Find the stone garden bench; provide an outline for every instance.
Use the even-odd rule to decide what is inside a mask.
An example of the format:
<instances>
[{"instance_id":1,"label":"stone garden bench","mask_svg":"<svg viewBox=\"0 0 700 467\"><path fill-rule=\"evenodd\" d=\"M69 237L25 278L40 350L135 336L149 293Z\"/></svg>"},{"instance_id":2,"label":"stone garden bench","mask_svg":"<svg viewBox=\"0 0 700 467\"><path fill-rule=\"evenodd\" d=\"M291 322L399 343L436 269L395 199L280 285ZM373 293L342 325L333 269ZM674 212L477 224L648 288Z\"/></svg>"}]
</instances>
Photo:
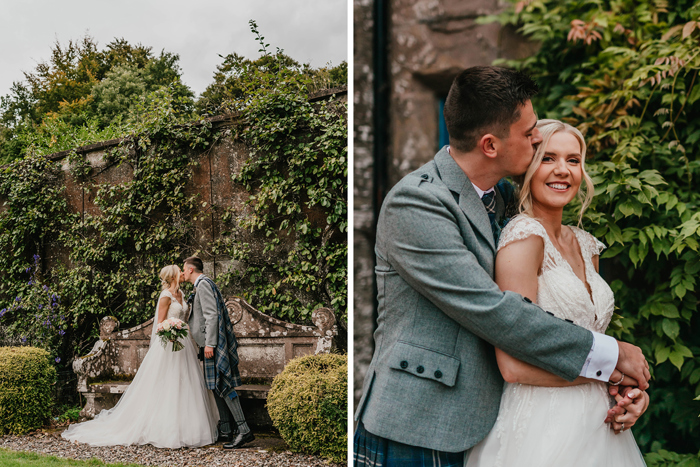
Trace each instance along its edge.
<instances>
[{"instance_id":1,"label":"stone garden bench","mask_svg":"<svg viewBox=\"0 0 700 467\"><path fill-rule=\"evenodd\" d=\"M312 313L313 326L297 325L276 319L262 313L240 298L230 298L226 303L239 345L239 369L244 384L236 389L242 400L247 419L254 425L270 426L271 422L264 406L272 379L280 373L291 359L301 356L329 352L332 348L338 331L334 314L329 308L319 308ZM102 318L100 325L100 337L89 354L76 359L72 365L78 379L78 392L86 398L86 404L79 415L91 419L102 410L112 408L130 384L149 348L153 319L126 330L119 330L119 322L112 316Z\"/></svg>"}]
</instances>

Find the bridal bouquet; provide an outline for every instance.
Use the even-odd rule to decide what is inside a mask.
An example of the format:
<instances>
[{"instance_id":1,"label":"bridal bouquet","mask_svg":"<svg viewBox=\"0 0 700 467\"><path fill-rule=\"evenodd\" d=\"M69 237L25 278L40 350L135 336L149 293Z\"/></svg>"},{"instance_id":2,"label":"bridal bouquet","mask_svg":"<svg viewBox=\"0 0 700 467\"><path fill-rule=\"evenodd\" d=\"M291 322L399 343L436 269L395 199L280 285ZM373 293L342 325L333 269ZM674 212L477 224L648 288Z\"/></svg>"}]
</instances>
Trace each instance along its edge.
<instances>
[{"instance_id":1,"label":"bridal bouquet","mask_svg":"<svg viewBox=\"0 0 700 467\"><path fill-rule=\"evenodd\" d=\"M172 351L178 351L184 348L183 344L177 340L188 335L187 325L179 319L175 318L167 318L157 325L156 334L159 336L164 347L166 347L168 342L172 342L173 344Z\"/></svg>"}]
</instances>

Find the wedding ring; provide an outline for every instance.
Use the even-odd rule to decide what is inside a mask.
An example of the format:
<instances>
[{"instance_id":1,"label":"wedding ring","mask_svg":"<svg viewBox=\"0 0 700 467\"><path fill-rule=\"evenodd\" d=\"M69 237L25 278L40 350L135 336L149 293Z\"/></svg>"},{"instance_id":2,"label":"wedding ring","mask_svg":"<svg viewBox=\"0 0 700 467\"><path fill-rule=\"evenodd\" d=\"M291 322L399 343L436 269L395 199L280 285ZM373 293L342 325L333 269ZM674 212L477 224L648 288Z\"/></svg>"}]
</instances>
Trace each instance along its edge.
<instances>
[{"instance_id":1,"label":"wedding ring","mask_svg":"<svg viewBox=\"0 0 700 467\"><path fill-rule=\"evenodd\" d=\"M625 425L623 421L621 424L621 430L620 430L621 432L625 431Z\"/></svg>"},{"instance_id":2,"label":"wedding ring","mask_svg":"<svg viewBox=\"0 0 700 467\"><path fill-rule=\"evenodd\" d=\"M624 373L622 373L622 377L619 381L614 383L610 382L609 383L610 385L615 386L620 385L623 381L625 377Z\"/></svg>"}]
</instances>

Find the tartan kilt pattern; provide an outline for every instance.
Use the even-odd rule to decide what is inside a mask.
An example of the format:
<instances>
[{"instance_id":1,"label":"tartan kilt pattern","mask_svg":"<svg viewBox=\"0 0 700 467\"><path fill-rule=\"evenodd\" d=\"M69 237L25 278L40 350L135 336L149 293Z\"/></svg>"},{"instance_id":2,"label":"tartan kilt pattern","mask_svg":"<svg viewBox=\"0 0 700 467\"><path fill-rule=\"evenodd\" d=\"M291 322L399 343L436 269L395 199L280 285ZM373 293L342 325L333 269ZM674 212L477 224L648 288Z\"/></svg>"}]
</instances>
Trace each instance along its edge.
<instances>
[{"instance_id":1,"label":"tartan kilt pattern","mask_svg":"<svg viewBox=\"0 0 700 467\"><path fill-rule=\"evenodd\" d=\"M236 396L234 388L243 384L238 369L239 358L237 351L238 345L224 300L218 288L210 278L206 277L204 279L212 288L216 296L218 313L218 334L217 347L214 353L214 359L204 359L204 375L207 388L215 391L222 397L232 398Z\"/></svg>"},{"instance_id":2,"label":"tartan kilt pattern","mask_svg":"<svg viewBox=\"0 0 700 467\"><path fill-rule=\"evenodd\" d=\"M366 430L360 420L355 433L353 459L354 467L463 467L465 452L451 453L407 445L374 435Z\"/></svg>"}]
</instances>

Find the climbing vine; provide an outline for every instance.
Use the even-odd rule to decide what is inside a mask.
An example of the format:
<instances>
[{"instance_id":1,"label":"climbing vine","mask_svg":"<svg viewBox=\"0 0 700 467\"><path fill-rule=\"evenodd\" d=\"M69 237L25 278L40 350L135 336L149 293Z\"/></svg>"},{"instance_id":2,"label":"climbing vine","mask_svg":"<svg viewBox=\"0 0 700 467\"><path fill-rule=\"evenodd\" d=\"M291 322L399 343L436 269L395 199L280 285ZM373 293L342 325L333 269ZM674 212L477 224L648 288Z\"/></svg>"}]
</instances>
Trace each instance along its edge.
<instances>
[{"instance_id":1,"label":"climbing vine","mask_svg":"<svg viewBox=\"0 0 700 467\"><path fill-rule=\"evenodd\" d=\"M281 75L284 57L279 51L275 56L267 52L263 37L257 36L269 66L255 69L256 85L249 87L246 96L230 105L241 110L243 124L235 136L249 148L252 156L232 182L242 185L250 194L247 211L227 213L233 224L232 233L221 246L222 251L245 264L245 269L232 271L225 279L263 311L290 321L309 321L313 310L322 306L330 307L343 321L347 320L347 132L346 103L336 100L310 103L308 88L313 84L305 70L289 68ZM250 234L257 234L258 241L252 240ZM256 32L255 23L251 21L251 29Z\"/></svg>"},{"instance_id":2,"label":"climbing vine","mask_svg":"<svg viewBox=\"0 0 700 467\"><path fill-rule=\"evenodd\" d=\"M133 134L105 153L98 164L73 149L60 163L30 150L24 158L0 169L0 260L0 338L15 344L29 343L48 349L58 365L69 365L73 357L85 354L97 338L100 318L112 314L124 325L135 325L152 317L159 289L158 271L167 264L179 264L191 254L215 255L223 262L233 260L229 272L217 276L217 282L228 293L241 294L257 308L292 322L309 322L311 312L320 306L330 307L345 320L347 287L347 193L346 104L337 100L309 102L308 70L288 68L285 73L259 66L242 82L259 84L250 87L240 101L221 106L238 110L232 130L216 131L207 119L185 122L179 99L165 89L158 89L134 105ZM211 205L191 188L197 164L214 145L224 142L244 145L251 156L230 182L249 198L243 209ZM196 234L204 210L221 214L226 228L212 245L202 245ZM94 208L84 211L66 192L66 185L74 186L70 193L82 192Z\"/></svg>"},{"instance_id":3,"label":"climbing vine","mask_svg":"<svg viewBox=\"0 0 700 467\"><path fill-rule=\"evenodd\" d=\"M564 119L580 128L588 143L587 165L596 185L596 195L584 218L585 227L609 246L601 257L601 271L614 290L619 313L608 332L641 347L652 365L651 406L635 427L635 435L650 465L700 465L697 455L700 405L700 345L697 313L700 264L700 193L695 186L700 173L700 115L697 104L700 97L700 30L700 4L690 1L624 0L620 1L520 1L497 18L501 23L517 25L522 33L539 42L539 50L525 61L508 63L534 75L543 90L534 103L541 117ZM681 455L668 450L690 453Z\"/></svg>"}]
</instances>

